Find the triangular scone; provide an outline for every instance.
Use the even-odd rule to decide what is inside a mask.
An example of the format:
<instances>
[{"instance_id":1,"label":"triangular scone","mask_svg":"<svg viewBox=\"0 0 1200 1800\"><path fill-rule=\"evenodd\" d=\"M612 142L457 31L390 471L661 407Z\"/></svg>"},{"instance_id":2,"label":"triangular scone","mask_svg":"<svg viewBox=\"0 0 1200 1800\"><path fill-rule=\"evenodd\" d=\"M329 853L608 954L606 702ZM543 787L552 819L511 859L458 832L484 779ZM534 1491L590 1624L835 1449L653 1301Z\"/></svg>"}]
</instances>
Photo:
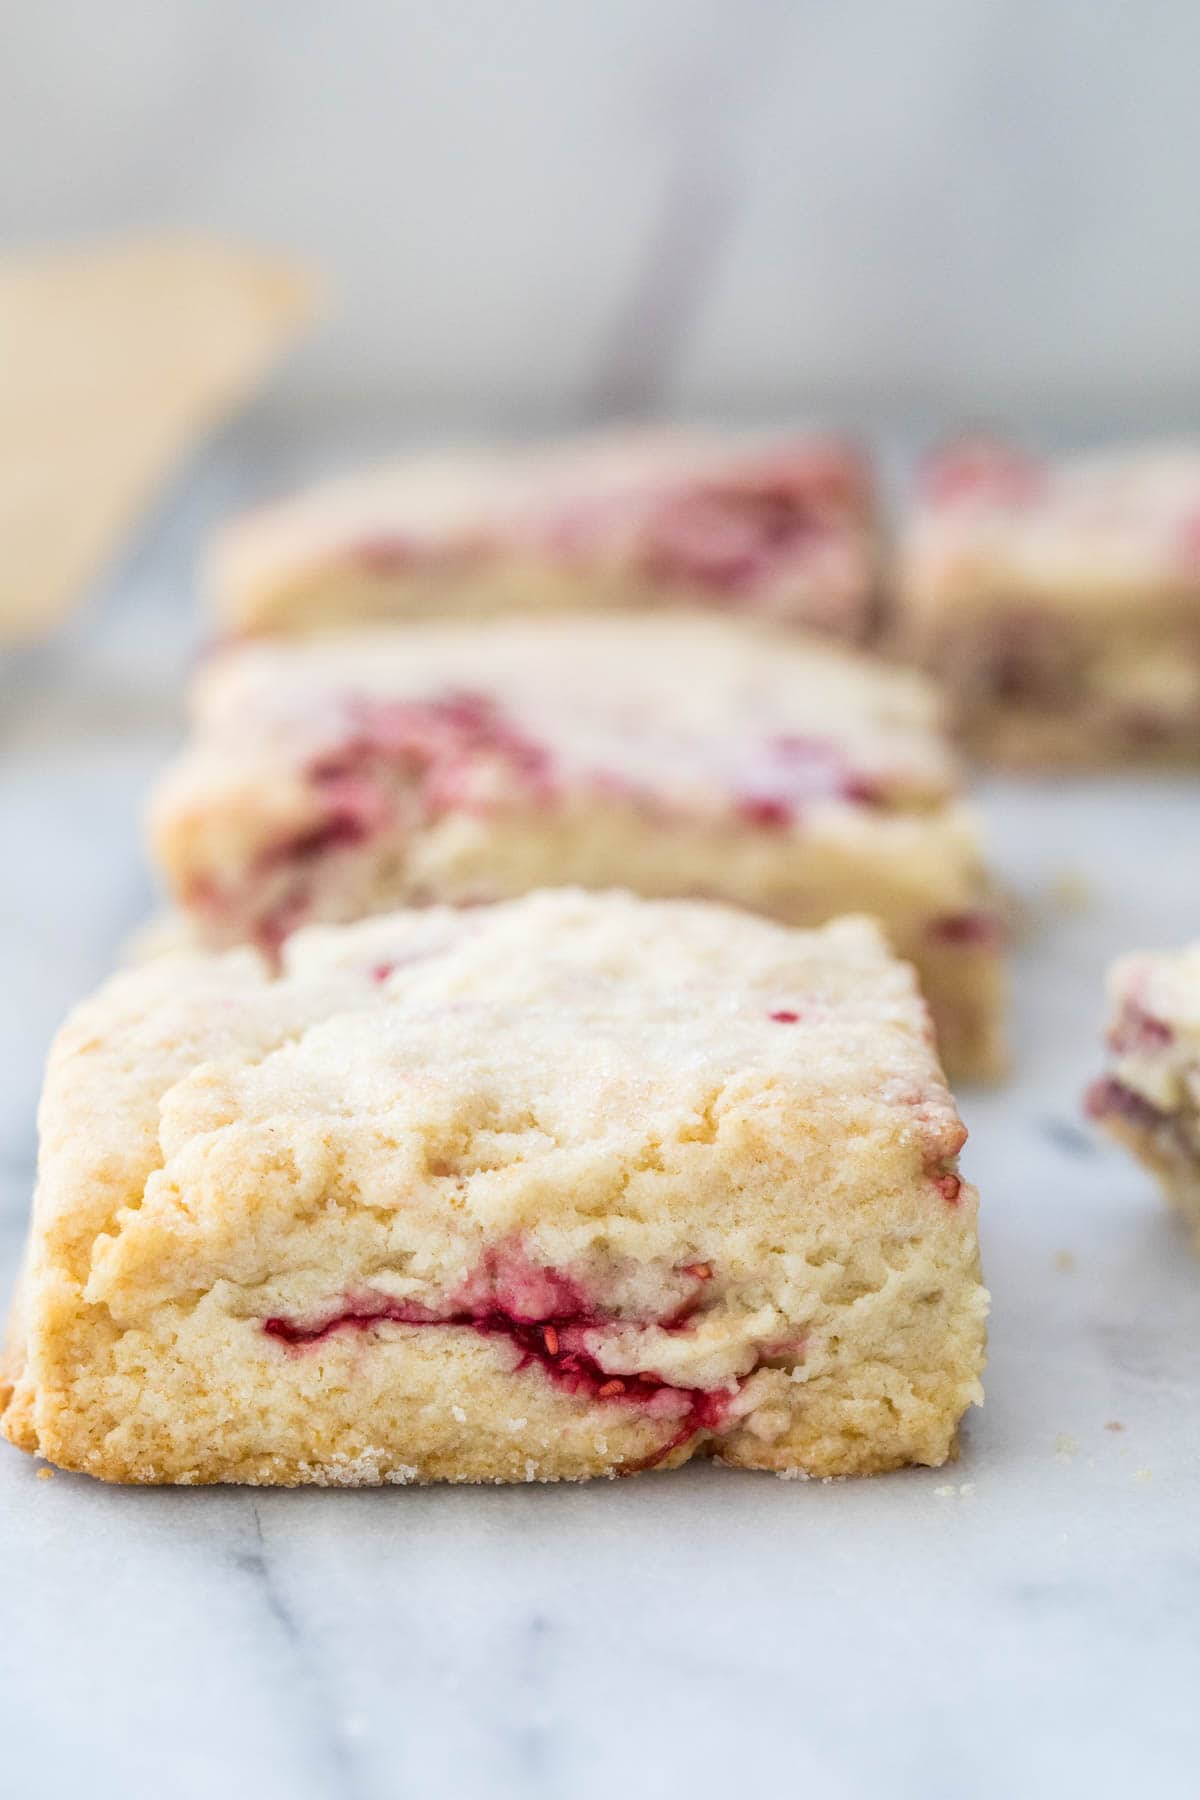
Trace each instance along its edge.
<instances>
[{"instance_id":1,"label":"triangular scone","mask_svg":"<svg viewBox=\"0 0 1200 1800\"><path fill-rule=\"evenodd\" d=\"M112 553L179 458L250 392L315 311L316 285L305 272L283 261L201 240L161 239L108 246L24 253L0 260L0 618L0 642L30 640L53 628Z\"/></svg>"}]
</instances>

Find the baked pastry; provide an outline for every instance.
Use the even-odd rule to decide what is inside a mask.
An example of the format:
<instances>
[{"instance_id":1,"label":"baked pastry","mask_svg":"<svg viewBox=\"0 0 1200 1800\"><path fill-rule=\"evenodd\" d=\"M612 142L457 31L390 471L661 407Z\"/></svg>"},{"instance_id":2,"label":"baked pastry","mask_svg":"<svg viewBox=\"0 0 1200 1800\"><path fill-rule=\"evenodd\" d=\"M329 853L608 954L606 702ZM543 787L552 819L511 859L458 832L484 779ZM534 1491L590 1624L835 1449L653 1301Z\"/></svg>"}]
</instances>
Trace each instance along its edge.
<instances>
[{"instance_id":1,"label":"baked pastry","mask_svg":"<svg viewBox=\"0 0 1200 1800\"><path fill-rule=\"evenodd\" d=\"M796 924L817 924L846 911L871 910L884 924L899 952L917 962L948 1065L957 1073L994 1074L1001 1062L1002 931L971 819L960 803L957 769L938 731L936 700L923 679L814 639L699 615L575 615L240 644L211 659L198 679L195 744L161 785L152 810L152 844L173 897L213 947L250 940L270 952L300 923L347 920L402 905L492 901L548 885L625 886L648 896L717 897Z\"/></svg>"},{"instance_id":2,"label":"baked pastry","mask_svg":"<svg viewBox=\"0 0 1200 1800\"><path fill-rule=\"evenodd\" d=\"M1042 462L987 440L954 446L927 465L901 547L896 641L903 651L944 678L960 731L984 756L1014 765L1091 765L1128 761L1194 761L1200 759L1200 448L1176 447Z\"/></svg>"},{"instance_id":3,"label":"baked pastry","mask_svg":"<svg viewBox=\"0 0 1200 1800\"><path fill-rule=\"evenodd\" d=\"M804 934L722 907L556 891L489 908L402 913L292 938L277 975L252 951L164 958L118 975L65 1025L49 1061L31 1254L11 1346L4 1434L63 1467L123 1482L297 1484L574 1479L674 1466L698 1454L784 1474L843 1475L946 1460L963 1410L979 1398L986 1300L977 1267L976 1196L955 1169L965 1133L943 1082L911 977L865 920Z\"/></svg>"},{"instance_id":4,"label":"baked pastry","mask_svg":"<svg viewBox=\"0 0 1200 1800\"><path fill-rule=\"evenodd\" d=\"M585 606L645 607L671 603L707 604L829 630L848 638L864 637L873 620L878 564L876 509L869 469L859 452L837 440L737 438L719 432L637 431L540 447L424 455L321 485L237 521L219 538L210 581L221 627L226 634L290 630L386 619L474 617Z\"/></svg>"},{"instance_id":5,"label":"baked pastry","mask_svg":"<svg viewBox=\"0 0 1200 1800\"><path fill-rule=\"evenodd\" d=\"M1200 1249L1200 942L1175 953L1133 953L1119 960L1109 973L1110 1011L1108 1042L1113 1060L1108 1073L1091 1085L1087 1098L1088 1111L1116 1139L1126 1145L1152 1171L1193 1232Z\"/></svg>"}]
</instances>

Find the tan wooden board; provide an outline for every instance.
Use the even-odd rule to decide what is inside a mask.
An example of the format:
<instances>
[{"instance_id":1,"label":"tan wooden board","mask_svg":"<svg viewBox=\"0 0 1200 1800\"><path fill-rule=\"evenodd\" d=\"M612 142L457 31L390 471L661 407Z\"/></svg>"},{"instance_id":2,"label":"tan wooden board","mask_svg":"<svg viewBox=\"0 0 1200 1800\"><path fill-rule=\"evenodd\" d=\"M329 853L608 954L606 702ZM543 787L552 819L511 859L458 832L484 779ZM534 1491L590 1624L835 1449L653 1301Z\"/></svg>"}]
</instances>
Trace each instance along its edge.
<instances>
[{"instance_id":1,"label":"tan wooden board","mask_svg":"<svg viewBox=\"0 0 1200 1800\"><path fill-rule=\"evenodd\" d=\"M201 239L165 239L32 252L0 258L0 644L33 640L51 631L83 595L179 461L250 393L316 311L317 284L306 271L283 260Z\"/></svg>"}]
</instances>

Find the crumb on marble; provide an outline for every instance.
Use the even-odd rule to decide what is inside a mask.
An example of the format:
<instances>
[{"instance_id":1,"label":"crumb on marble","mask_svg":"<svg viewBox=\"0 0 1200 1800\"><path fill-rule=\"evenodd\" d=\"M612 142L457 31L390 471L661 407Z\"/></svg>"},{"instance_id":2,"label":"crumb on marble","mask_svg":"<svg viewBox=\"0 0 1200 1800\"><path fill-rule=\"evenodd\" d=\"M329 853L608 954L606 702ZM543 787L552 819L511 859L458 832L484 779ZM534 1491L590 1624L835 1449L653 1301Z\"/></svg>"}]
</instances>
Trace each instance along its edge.
<instances>
[{"instance_id":1,"label":"crumb on marble","mask_svg":"<svg viewBox=\"0 0 1200 1800\"><path fill-rule=\"evenodd\" d=\"M1055 1254L1053 1260L1053 1266L1058 1273L1073 1273L1077 1265L1074 1253L1066 1249L1060 1249Z\"/></svg>"},{"instance_id":2,"label":"crumb on marble","mask_svg":"<svg viewBox=\"0 0 1200 1800\"><path fill-rule=\"evenodd\" d=\"M1126 1428L1123 1421L1112 1419L1105 1422L1104 1429L1111 1433L1118 1433L1123 1432Z\"/></svg>"},{"instance_id":3,"label":"crumb on marble","mask_svg":"<svg viewBox=\"0 0 1200 1800\"><path fill-rule=\"evenodd\" d=\"M44 1466L37 1469L37 1479L43 1481L53 1480L56 1472L52 1467Z\"/></svg>"}]
</instances>

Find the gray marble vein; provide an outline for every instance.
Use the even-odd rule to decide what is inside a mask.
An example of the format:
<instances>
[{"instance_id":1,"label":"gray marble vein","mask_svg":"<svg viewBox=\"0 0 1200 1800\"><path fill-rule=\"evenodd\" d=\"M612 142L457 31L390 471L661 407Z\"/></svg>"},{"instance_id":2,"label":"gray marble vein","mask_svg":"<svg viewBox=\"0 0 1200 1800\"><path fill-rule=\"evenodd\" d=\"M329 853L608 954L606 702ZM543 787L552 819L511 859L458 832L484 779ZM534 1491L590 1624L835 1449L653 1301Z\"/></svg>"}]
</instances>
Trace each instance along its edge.
<instances>
[{"instance_id":1,"label":"gray marble vein","mask_svg":"<svg viewBox=\"0 0 1200 1800\"><path fill-rule=\"evenodd\" d=\"M742 207L745 178L741 153L741 126L784 75L787 47L800 15L784 0L772 0L757 9L753 31L746 32L740 19L728 12L718 18L716 30L688 36L682 47L672 44L669 62L651 87L660 101L670 149L662 189L628 286L600 340L595 369L583 406L585 416L599 419L637 417L667 405L677 383L688 338L707 300L729 245L733 225Z\"/></svg>"},{"instance_id":2,"label":"gray marble vein","mask_svg":"<svg viewBox=\"0 0 1200 1800\"><path fill-rule=\"evenodd\" d=\"M310 1631L297 1607L264 1528L262 1507L257 1497L249 1500L254 1535L250 1545L233 1550L232 1566L248 1580L275 1632L277 1657L284 1682L296 1692L304 1730L306 1766L322 1790L353 1800L370 1791L360 1782L354 1738L355 1722L338 1715L337 1684L330 1679L325 1663L326 1643L319 1634Z\"/></svg>"}]
</instances>

